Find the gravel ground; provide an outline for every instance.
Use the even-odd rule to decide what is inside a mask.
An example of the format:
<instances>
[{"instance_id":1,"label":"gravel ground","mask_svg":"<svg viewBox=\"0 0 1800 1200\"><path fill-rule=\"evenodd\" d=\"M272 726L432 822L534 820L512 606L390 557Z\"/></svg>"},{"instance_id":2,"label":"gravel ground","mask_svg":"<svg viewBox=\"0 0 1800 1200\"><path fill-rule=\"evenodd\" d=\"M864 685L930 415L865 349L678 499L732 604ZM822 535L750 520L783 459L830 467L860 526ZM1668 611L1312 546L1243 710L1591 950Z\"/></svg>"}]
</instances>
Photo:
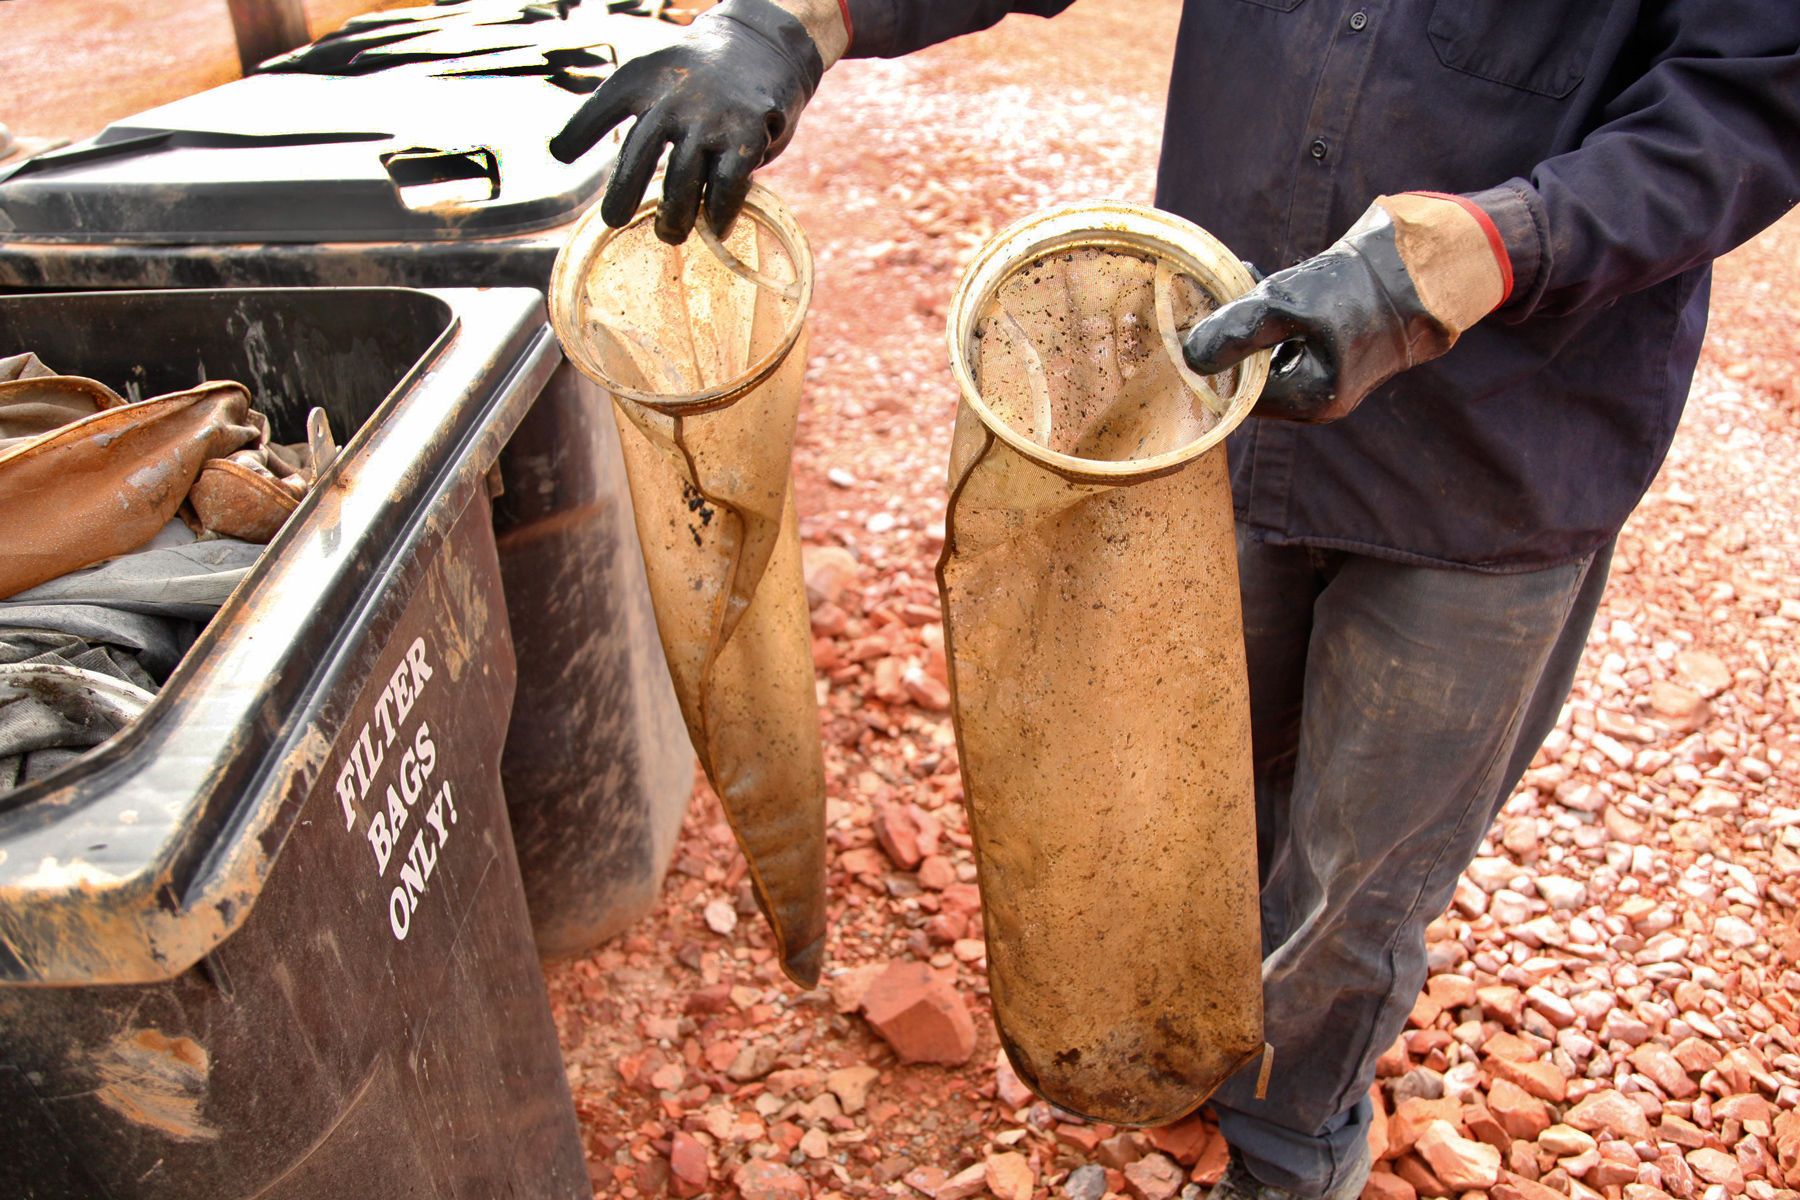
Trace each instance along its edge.
<instances>
[{"instance_id":1,"label":"gravel ground","mask_svg":"<svg viewBox=\"0 0 1800 1200\"><path fill-rule=\"evenodd\" d=\"M796 474L809 565L829 776L834 930L825 991L802 996L780 981L720 810L700 787L661 910L613 948L551 970L551 985L600 1195L1167 1197L1217 1176L1224 1150L1205 1117L1144 1135L1066 1121L997 1066L953 739L943 707L941 633L931 572L942 534L945 465L955 397L943 350L943 315L960 264L989 232L1047 203L1097 195L1150 199L1177 2L1087 3L1051 23L1016 17L992 32L897 62L846 63L833 71L786 156L764 175L796 209L817 249L818 288ZM1777 1197L1799 1174L1800 1096L1799 800L1795 791L1800 689L1796 539L1795 269L1800 223L1792 218L1721 263L1707 355L1670 462L1620 540L1609 593L1565 715L1432 936L1434 980L1382 1065L1379 1197L1491 1192L1504 1200ZM906 1053L969 1054L961 1065L907 1064L861 1013L870 981L942 1005L946 991L974 1015L972 1039L948 1021L924 1044L894 1033ZM923 962L947 985L937 993L886 969Z\"/></svg>"},{"instance_id":2,"label":"gravel ground","mask_svg":"<svg viewBox=\"0 0 1800 1200\"><path fill-rule=\"evenodd\" d=\"M960 264L992 230L1047 203L1101 195L1149 200L1178 0L1085 1L1054 23L1014 17L995 31L895 63L846 63L833 71L785 158L766 173L812 235L819 277L796 475L808 559L830 792L833 921L827 988L800 995L781 980L718 804L698 787L661 908L613 946L548 973L597 1193L604 1196L891 1197L1174 1196L1217 1177L1224 1149L1205 1117L1139 1134L1066 1120L997 1066L933 585L954 394L943 351L943 313ZM1800 935L1794 916L1800 881L1800 673L1794 523L1800 455L1800 306L1790 282L1800 259L1800 219L1791 218L1720 263L1707 354L1670 461L1621 538L1609 593L1564 717L1431 936L1435 976L1382 1067L1376 1197L1491 1193L1502 1200L1790 1198L1800 1178ZM26 136L68 136L236 74L223 6L166 0L10 0L0 52L0 120ZM311 0L316 30L374 3ZM898 997L936 1018L909 1024L886 1019ZM960 1060L946 1065L901 1062L901 1051Z\"/></svg>"}]
</instances>

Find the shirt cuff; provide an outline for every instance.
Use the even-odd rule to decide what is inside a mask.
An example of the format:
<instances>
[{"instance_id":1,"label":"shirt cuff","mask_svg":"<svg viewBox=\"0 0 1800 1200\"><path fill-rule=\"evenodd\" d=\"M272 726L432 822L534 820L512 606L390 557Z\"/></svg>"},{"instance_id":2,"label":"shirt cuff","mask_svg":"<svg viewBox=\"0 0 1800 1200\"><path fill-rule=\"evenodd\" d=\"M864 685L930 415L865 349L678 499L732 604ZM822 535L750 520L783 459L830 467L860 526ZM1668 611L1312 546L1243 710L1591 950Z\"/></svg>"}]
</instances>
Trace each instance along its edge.
<instances>
[{"instance_id":1,"label":"shirt cuff","mask_svg":"<svg viewBox=\"0 0 1800 1200\"><path fill-rule=\"evenodd\" d=\"M1547 277L1548 242L1541 200L1530 183L1516 177L1497 187L1464 194L1464 198L1481 210L1489 219L1511 265L1512 283L1508 296L1498 311L1504 319L1507 314L1523 315L1535 306Z\"/></svg>"}]
</instances>

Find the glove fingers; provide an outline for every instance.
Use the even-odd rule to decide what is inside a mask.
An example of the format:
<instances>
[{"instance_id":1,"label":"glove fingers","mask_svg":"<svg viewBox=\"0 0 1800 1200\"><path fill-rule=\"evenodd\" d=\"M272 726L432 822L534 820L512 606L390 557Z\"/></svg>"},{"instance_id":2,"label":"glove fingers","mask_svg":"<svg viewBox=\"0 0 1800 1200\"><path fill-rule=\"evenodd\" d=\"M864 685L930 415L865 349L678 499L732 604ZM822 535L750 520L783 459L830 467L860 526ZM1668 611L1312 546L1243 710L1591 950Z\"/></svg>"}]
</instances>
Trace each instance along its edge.
<instances>
[{"instance_id":1,"label":"glove fingers","mask_svg":"<svg viewBox=\"0 0 1800 1200\"><path fill-rule=\"evenodd\" d=\"M610 182L602 202L602 218L610 227L621 228L628 224L637 210L655 170L665 144L669 139L662 122L660 110L654 108L640 117L627 137L614 166Z\"/></svg>"},{"instance_id":2,"label":"glove fingers","mask_svg":"<svg viewBox=\"0 0 1800 1200\"><path fill-rule=\"evenodd\" d=\"M1291 314L1275 306L1265 290L1260 286L1248 294L1224 306L1197 324L1184 338L1184 355L1190 367L1201 374L1213 374L1230 368L1258 350L1268 349L1294 336L1299 330Z\"/></svg>"},{"instance_id":3,"label":"glove fingers","mask_svg":"<svg viewBox=\"0 0 1800 1200\"><path fill-rule=\"evenodd\" d=\"M743 207L759 157L746 152L741 146L733 146L718 153L713 160L706 187L706 205L707 217L714 232L722 237L729 229Z\"/></svg>"},{"instance_id":4,"label":"glove fingers","mask_svg":"<svg viewBox=\"0 0 1800 1200\"><path fill-rule=\"evenodd\" d=\"M1294 344L1296 350L1284 369L1271 373L1253 410L1255 416L1312 423L1332 411L1336 395L1335 371L1321 359L1312 346L1300 341Z\"/></svg>"},{"instance_id":5,"label":"glove fingers","mask_svg":"<svg viewBox=\"0 0 1800 1200\"><path fill-rule=\"evenodd\" d=\"M614 128L627 118L637 114L642 106L639 90L632 86L625 70L621 69L604 81L600 87L577 111L561 131L549 143L550 153L560 162L571 163L589 151Z\"/></svg>"},{"instance_id":6,"label":"glove fingers","mask_svg":"<svg viewBox=\"0 0 1800 1200\"><path fill-rule=\"evenodd\" d=\"M691 138L674 142L664 176L663 193L655 221L655 231L658 238L671 245L678 245L685 241L692 231L699 208L702 177L707 155Z\"/></svg>"}]
</instances>

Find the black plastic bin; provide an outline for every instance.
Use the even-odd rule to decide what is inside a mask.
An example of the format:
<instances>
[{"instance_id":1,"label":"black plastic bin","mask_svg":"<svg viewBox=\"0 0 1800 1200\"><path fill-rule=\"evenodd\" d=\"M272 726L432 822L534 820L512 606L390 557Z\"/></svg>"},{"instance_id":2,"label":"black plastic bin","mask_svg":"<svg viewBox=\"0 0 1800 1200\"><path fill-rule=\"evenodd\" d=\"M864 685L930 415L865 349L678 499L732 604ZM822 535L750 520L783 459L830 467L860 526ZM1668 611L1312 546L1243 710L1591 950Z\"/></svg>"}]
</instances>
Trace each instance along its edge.
<instances>
[{"instance_id":1,"label":"black plastic bin","mask_svg":"<svg viewBox=\"0 0 1800 1200\"><path fill-rule=\"evenodd\" d=\"M0 172L0 290L297 286L545 286L565 229L597 195L611 163L605 150L568 165L550 158L546 145L613 64L667 43L680 29L620 0L473 0L370 14L248 77L112 124L97 137ZM693 783L693 759L657 639L608 399L567 364L552 377L499 461L505 489L494 510L504 588L517 646L520 685L502 772L539 948L546 955L579 954L636 919L655 903Z\"/></svg>"},{"instance_id":2,"label":"black plastic bin","mask_svg":"<svg viewBox=\"0 0 1800 1200\"><path fill-rule=\"evenodd\" d=\"M561 360L535 292L522 289L420 291L384 288L112 293L0 298L0 342L150 395L224 377L246 383L284 441L298 438L308 406L324 406L347 445L145 712L121 734L57 774L0 798L0 1107L7 1133L0 1188L6 1198L588 1197L589 1181L522 892L497 770L516 678L490 510L491 467Z\"/></svg>"}]
</instances>

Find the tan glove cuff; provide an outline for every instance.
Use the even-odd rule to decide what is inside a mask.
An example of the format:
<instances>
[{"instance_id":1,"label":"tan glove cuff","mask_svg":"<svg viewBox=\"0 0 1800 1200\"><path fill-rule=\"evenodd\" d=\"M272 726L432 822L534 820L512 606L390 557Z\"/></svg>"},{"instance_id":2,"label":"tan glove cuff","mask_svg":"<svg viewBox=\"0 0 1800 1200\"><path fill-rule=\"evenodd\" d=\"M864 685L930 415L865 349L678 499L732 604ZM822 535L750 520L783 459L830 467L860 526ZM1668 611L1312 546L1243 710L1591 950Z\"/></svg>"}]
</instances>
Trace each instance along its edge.
<instances>
[{"instance_id":1,"label":"tan glove cuff","mask_svg":"<svg viewBox=\"0 0 1800 1200\"><path fill-rule=\"evenodd\" d=\"M1513 286L1511 263L1494 223L1475 203L1457 195L1423 192L1379 196L1374 203L1386 212L1394 227L1396 249L1426 310L1456 336L1505 303Z\"/></svg>"},{"instance_id":2,"label":"tan glove cuff","mask_svg":"<svg viewBox=\"0 0 1800 1200\"><path fill-rule=\"evenodd\" d=\"M843 56L849 45L851 33L847 8L842 0L770 0L774 5L799 19L816 45L824 67L828 69Z\"/></svg>"}]
</instances>

